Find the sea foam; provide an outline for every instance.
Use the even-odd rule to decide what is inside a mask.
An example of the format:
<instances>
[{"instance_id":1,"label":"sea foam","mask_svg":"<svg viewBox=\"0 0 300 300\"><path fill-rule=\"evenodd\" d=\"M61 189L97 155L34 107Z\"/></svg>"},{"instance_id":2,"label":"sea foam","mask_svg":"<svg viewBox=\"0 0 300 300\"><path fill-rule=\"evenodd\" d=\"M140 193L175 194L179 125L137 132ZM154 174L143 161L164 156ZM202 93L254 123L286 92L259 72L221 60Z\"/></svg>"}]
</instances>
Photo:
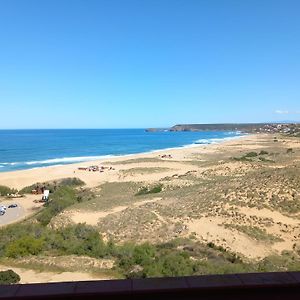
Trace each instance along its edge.
<instances>
[{"instance_id":1,"label":"sea foam","mask_svg":"<svg viewBox=\"0 0 300 300\"><path fill-rule=\"evenodd\" d=\"M239 135L235 136L220 138L212 138L204 139L200 139L194 142L194 144L215 144L220 143L226 141L228 141L241 138L242 137L244 136L242 135Z\"/></svg>"},{"instance_id":2,"label":"sea foam","mask_svg":"<svg viewBox=\"0 0 300 300\"><path fill-rule=\"evenodd\" d=\"M143 129L94 129L88 130L21 130L12 132L0 131L0 143L5 140L5 143L1 144L0 159L0 168L1 172L35 168L38 167L45 167L53 165L67 164L108 159L121 156L129 156L137 154L148 153L178 149L196 147L202 144L213 144L239 137L241 133L232 131L228 132L224 131L220 132L216 131L192 132L147 132Z\"/></svg>"},{"instance_id":3,"label":"sea foam","mask_svg":"<svg viewBox=\"0 0 300 300\"><path fill-rule=\"evenodd\" d=\"M25 163L23 164L30 165L50 164L66 163L73 163L80 162L97 160L109 158L113 157L113 155L105 155L101 156L90 156L72 157L57 158L51 159L36 161L23 162Z\"/></svg>"}]
</instances>

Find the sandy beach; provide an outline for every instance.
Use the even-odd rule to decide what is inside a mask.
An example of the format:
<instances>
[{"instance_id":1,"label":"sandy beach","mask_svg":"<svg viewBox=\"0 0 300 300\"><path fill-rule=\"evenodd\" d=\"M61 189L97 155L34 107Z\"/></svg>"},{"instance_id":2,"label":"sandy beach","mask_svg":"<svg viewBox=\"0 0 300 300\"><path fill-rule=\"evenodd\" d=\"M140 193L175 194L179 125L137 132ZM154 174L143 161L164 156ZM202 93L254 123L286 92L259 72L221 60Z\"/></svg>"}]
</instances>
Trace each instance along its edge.
<instances>
[{"instance_id":1,"label":"sandy beach","mask_svg":"<svg viewBox=\"0 0 300 300\"><path fill-rule=\"evenodd\" d=\"M53 166L8 172L0 172L0 184L3 185L20 190L24 187L31 185L38 182L43 182L55 180L68 177L77 177L84 181L88 187L94 187L104 182L121 181L125 179L118 173L119 169L125 170L133 167L130 165L124 165L121 167L116 167L114 171L105 172L101 173L97 172L89 172L79 171L78 168L81 167L106 164L110 162L115 163L130 159L149 158L157 158L161 155L166 154L171 155L172 159L167 158L161 161L165 166L169 166L168 162L171 162L172 167L181 169L181 173L185 173L191 166L185 167L184 168L182 162L191 160L191 155L211 154L219 151L223 151L232 147L238 148L240 151L254 147L259 135L249 135L215 144L201 145L190 147L171 149L139 154L120 156L107 159L64 165ZM150 181L158 179L156 175L150 174L146 179ZM149 163L138 162L139 168L149 167ZM139 176L132 176L131 180L140 180ZM167 175L173 172L169 171L162 175ZM173 161L180 161L176 166ZM153 163L156 168L159 163Z\"/></svg>"}]
</instances>

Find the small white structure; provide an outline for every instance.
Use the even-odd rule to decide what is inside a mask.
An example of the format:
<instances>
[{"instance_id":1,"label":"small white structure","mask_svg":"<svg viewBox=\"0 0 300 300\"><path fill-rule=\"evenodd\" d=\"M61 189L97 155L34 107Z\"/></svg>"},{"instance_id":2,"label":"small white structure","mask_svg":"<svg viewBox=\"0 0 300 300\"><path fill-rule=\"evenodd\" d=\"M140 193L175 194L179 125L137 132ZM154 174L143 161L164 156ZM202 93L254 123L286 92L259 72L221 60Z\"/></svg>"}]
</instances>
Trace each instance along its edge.
<instances>
[{"instance_id":1,"label":"small white structure","mask_svg":"<svg viewBox=\"0 0 300 300\"><path fill-rule=\"evenodd\" d=\"M49 190L44 190L42 198L42 200L47 201L49 197Z\"/></svg>"},{"instance_id":2,"label":"small white structure","mask_svg":"<svg viewBox=\"0 0 300 300\"><path fill-rule=\"evenodd\" d=\"M0 215L4 215L6 211L6 207L4 206L0 206Z\"/></svg>"}]
</instances>

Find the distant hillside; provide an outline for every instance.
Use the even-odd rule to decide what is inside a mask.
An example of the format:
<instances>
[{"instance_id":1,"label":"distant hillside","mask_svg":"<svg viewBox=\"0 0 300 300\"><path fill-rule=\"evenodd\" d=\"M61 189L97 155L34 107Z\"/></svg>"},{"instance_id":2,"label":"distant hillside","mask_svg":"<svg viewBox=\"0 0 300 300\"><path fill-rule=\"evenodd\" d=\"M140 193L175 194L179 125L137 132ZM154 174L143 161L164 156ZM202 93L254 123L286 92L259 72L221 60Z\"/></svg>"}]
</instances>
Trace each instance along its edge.
<instances>
[{"instance_id":1,"label":"distant hillside","mask_svg":"<svg viewBox=\"0 0 300 300\"><path fill-rule=\"evenodd\" d=\"M193 132L202 131L239 131L247 133L281 133L294 136L300 136L300 123L225 123L223 124L179 124L172 127L168 129L154 128L149 129L145 130L149 132L166 131L171 131L175 132L182 131L195 131Z\"/></svg>"},{"instance_id":2,"label":"distant hillside","mask_svg":"<svg viewBox=\"0 0 300 300\"><path fill-rule=\"evenodd\" d=\"M146 132L158 132L169 131L169 128L150 128L146 129Z\"/></svg>"},{"instance_id":3,"label":"distant hillside","mask_svg":"<svg viewBox=\"0 0 300 300\"><path fill-rule=\"evenodd\" d=\"M227 123L225 124L179 124L174 126L170 128L170 131L213 131L211 130L220 131L234 131L238 130L243 131L252 131L267 125L266 123L252 123L254 124L247 123L243 124L233 123Z\"/></svg>"}]
</instances>

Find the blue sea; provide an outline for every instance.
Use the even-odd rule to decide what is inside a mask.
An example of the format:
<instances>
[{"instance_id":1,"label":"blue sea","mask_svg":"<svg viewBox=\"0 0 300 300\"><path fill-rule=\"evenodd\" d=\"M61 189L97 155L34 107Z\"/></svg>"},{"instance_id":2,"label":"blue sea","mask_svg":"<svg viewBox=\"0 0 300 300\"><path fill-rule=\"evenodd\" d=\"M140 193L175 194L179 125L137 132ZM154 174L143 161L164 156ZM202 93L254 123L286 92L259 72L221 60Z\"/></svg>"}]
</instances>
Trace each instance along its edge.
<instances>
[{"instance_id":1,"label":"blue sea","mask_svg":"<svg viewBox=\"0 0 300 300\"><path fill-rule=\"evenodd\" d=\"M64 130L0 130L0 172L34 168L88 161L116 156L150 152L157 150L185 147L192 147L198 144L208 144L222 142L220 141L236 138L242 134L238 132L215 131L195 132L171 132L167 131L157 132L147 132L143 129L76 129Z\"/></svg>"}]
</instances>

